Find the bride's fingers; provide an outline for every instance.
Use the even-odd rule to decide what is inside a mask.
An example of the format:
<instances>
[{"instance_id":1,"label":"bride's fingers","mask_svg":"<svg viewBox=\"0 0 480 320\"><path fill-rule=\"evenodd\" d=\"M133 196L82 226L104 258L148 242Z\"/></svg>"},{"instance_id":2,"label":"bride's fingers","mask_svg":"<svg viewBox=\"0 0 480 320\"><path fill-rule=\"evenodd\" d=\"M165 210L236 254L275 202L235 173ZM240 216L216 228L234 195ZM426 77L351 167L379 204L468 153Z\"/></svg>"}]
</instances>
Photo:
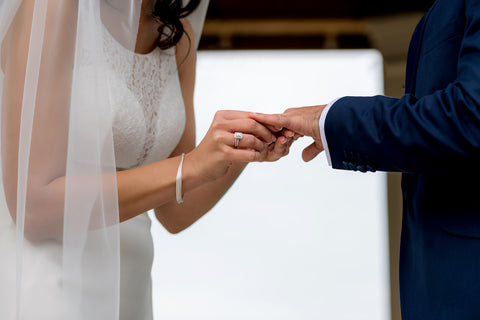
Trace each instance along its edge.
<instances>
[{"instance_id":1,"label":"bride's fingers","mask_svg":"<svg viewBox=\"0 0 480 320\"><path fill-rule=\"evenodd\" d=\"M248 119L249 117L249 113L245 111L229 110L219 110L221 111L217 111L216 116L222 117L223 119L227 120L244 119Z\"/></svg>"},{"instance_id":2,"label":"bride's fingers","mask_svg":"<svg viewBox=\"0 0 480 320\"><path fill-rule=\"evenodd\" d=\"M272 114L252 113L248 113L249 117L263 124L271 126L278 129L279 132L282 128L287 127L288 122L286 117L280 114Z\"/></svg>"},{"instance_id":3,"label":"bride's fingers","mask_svg":"<svg viewBox=\"0 0 480 320\"><path fill-rule=\"evenodd\" d=\"M262 152L266 150L267 146L267 144L261 140L254 136L249 134L243 134L243 138L238 140L238 144L237 149L253 149L259 152ZM227 139L226 144L231 146L235 149L235 139L233 134L227 133L228 136L225 138Z\"/></svg>"},{"instance_id":4,"label":"bride's fingers","mask_svg":"<svg viewBox=\"0 0 480 320\"><path fill-rule=\"evenodd\" d=\"M227 155L231 161L244 162L254 162L263 161L262 152L257 151L253 149L236 149L230 148L224 152L228 153L227 154Z\"/></svg>"},{"instance_id":5,"label":"bride's fingers","mask_svg":"<svg viewBox=\"0 0 480 320\"><path fill-rule=\"evenodd\" d=\"M283 128L279 128L271 125L265 124L261 124L263 125L269 130L273 133L274 133L278 135L279 132L282 131Z\"/></svg>"},{"instance_id":6,"label":"bride's fingers","mask_svg":"<svg viewBox=\"0 0 480 320\"><path fill-rule=\"evenodd\" d=\"M261 152L265 151L267 147L267 143L264 142L255 136L248 134L242 134L242 139L235 139L234 133L223 131L218 131L213 137L213 139L218 146L225 146L229 149L252 149L256 151ZM235 141L238 140L238 144L239 145L235 146Z\"/></svg>"},{"instance_id":7,"label":"bride's fingers","mask_svg":"<svg viewBox=\"0 0 480 320\"><path fill-rule=\"evenodd\" d=\"M261 124L257 122L252 119L247 118L245 119L237 119L224 122L225 123L218 124L223 130L228 131L233 133L236 132L241 132L244 134L250 134L255 136L259 138L268 143L270 143L276 140L276 136L271 133L271 131Z\"/></svg>"}]
</instances>

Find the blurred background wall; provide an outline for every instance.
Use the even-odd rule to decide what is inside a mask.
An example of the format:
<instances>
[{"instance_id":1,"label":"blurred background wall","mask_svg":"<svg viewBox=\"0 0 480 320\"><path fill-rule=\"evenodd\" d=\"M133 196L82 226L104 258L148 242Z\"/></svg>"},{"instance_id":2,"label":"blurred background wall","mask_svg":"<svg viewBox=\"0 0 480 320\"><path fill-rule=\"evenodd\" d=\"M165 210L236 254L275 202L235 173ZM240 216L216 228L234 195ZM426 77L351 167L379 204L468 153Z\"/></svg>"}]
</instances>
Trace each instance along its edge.
<instances>
[{"instance_id":1,"label":"blurred background wall","mask_svg":"<svg viewBox=\"0 0 480 320\"><path fill-rule=\"evenodd\" d=\"M432 4L434 0L410 0L399 2L372 0L297 0L293 1L283 0L268 1L248 0L211 0L210 6L200 50L273 49L359 49L375 48L381 52L384 62L385 95L399 97L403 95L404 74L409 41L416 24ZM396 174L387 174L388 193L389 253L390 266L391 312L392 320L400 320L400 310L398 286L398 266L401 223L401 209L400 176Z\"/></svg>"},{"instance_id":2,"label":"blurred background wall","mask_svg":"<svg viewBox=\"0 0 480 320\"><path fill-rule=\"evenodd\" d=\"M300 159L301 151L311 143L311 138L302 138L292 145L289 156L274 163L253 163L249 165L222 200L206 215L186 231L176 235L169 234L157 223L152 224L155 252L152 276L155 318L165 320L313 320L324 319L347 320L390 320L390 308L387 215L386 174L382 172L363 174L342 170L331 170L323 153L307 164ZM369 95L383 94L383 59L377 49L361 50L232 50L202 51L198 53L195 102L196 134L199 139L205 135L217 109L237 109L268 113L282 112L286 106L309 105L347 95Z\"/></svg>"}]
</instances>

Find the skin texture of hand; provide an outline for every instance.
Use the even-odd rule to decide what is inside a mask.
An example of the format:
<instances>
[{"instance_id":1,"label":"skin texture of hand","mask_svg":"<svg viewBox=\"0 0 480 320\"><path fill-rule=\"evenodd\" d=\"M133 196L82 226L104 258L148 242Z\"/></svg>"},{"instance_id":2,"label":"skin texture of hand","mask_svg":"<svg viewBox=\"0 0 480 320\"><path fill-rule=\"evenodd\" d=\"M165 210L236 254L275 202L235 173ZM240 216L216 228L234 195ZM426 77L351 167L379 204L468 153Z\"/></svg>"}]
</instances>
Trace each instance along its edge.
<instances>
[{"instance_id":1,"label":"skin texture of hand","mask_svg":"<svg viewBox=\"0 0 480 320\"><path fill-rule=\"evenodd\" d=\"M252 162L275 161L288 154L290 145L293 141L293 136L288 137L282 136L277 138L268 128L249 117L249 113L240 111L218 111L215 116L210 128L199 145L186 156L185 161L186 166L188 161L199 175L210 181L215 180L226 174L232 163L237 162L245 163ZM243 132L243 137L240 141L238 148L234 147L234 132Z\"/></svg>"},{"instance_id":2,"label":"skin texture of hand","mask_svg":"<svg viewBox=\"0 0 480 320\"><path fill-rule=\"evenodd\" d=\"M319 122L320 117L326 105L319 105L321 106L316 106L296 108L287 109L283 114L274 114L270 115L257 113L250 113L249 115L251 118L276 131L280 131L286 129L295 133L295 135L312 137L314 141L311 145L304 149L302 156L303 160L307 162L311 160L324 150L320 135Z\"/></svg>"}]
</instances>

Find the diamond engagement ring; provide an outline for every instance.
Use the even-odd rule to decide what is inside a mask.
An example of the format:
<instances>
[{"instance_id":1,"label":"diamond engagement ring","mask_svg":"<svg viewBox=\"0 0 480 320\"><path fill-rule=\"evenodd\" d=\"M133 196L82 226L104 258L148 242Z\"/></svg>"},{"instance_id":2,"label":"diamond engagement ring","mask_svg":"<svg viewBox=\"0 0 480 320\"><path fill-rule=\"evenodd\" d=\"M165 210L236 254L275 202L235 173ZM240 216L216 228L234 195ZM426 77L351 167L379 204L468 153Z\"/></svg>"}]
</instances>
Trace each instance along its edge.
<instances>
[{"instance_id":1,"label":"diamond engagement ring","mask_svg":"<svg viewBox=\"0 0 480 320\"><path fill-rule=\"evenodd\" d=\"M234 144L235 148L238 148L240 141L243 137L243 133L239 132L235 132L234 135Z\"/></svg>"}]
</instances>

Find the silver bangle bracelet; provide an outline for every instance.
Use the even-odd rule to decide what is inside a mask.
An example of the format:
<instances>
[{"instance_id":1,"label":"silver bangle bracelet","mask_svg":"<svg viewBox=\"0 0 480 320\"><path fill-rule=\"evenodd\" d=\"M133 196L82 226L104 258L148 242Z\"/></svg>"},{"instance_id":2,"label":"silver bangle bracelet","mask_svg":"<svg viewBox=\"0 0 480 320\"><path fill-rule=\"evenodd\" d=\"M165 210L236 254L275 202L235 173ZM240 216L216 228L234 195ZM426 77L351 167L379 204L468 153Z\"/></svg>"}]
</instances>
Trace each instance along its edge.
<instances>
[{"instance_id":1,"label":"silver bangle bracelet","mask_svg":"<svg viewBox=\"0 0 480 320\"><path fill-rule=\"evenodd\" d=\"M184 203L183 202L184 200L182 192L182 170L185 153L182 153L180 162L177 173L176 180L176 200L178 204Z\"/></svg>"}]
</instances>

